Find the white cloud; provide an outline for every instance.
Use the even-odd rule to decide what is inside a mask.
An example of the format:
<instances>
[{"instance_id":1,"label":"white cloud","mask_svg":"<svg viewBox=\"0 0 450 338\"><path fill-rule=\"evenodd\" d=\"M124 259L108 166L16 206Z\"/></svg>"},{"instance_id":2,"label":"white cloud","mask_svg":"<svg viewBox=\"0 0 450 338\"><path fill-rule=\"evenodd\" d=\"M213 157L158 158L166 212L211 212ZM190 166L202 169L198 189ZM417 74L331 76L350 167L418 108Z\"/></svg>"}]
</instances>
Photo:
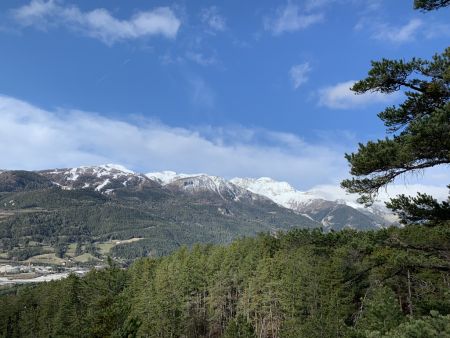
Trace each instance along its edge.
<instances>
[{"instance_id":1,"label":"white cloud","mask_svg":"<svg viewBox=\"0 0 450 338\"><path fill-rule=\"evenodd\" d=\"M419 41L423 39L433 39L450 37L450 26L449 24L436 21L426 21L416 18L410 19L407 23L402 26L395 26L379 20L379 19L369 16L365 16L360 19L354 27L356 31L368 30L371 38L383 42L387 42L398 45L414 41Z\"/></svg>"},{"instance_id":2,"label":"white cloud","mask_svg":"<svg viewBox=\"0 0 450 338\"><path fill-rule=\"evenodd\" d=\"M202 9L200 16L201 19L203 23L207 24L210 29L214 31L224 31L227 29L226 20L219 12L218 8L215 6L210 6L212 7Z\"/></svg>"},{"instance_id":3,"label":"white cloud","mask_svg":"<svg viewBox=\"0 0 450 338\"><path fill-rule=\"evenodd\" d=\"M331 6L336 5L346 6L346 8L350 8L350 6L356 7L360 12L366 13L373 12L379 10L382 6L382 2L385 0L303 0L304 6L305 9L310 11L316 9L326 8L330 8Z\"/></svg>"},{"instance_id":4,"label":"white cloud","mask_svg":"<svg viewBox=\"0 0 450 338\"><path fill-rule=\"evenodd\" d=\"M54 13L58 11L58 6L53 0L47 1L33 0L27 5L25 5L15 10L14 11L14 15L17 20L22 24L28 26L38 24L41 28L45 28L46 21L49 15L54 15Z\"/></svg>"},{"instance_id":5,"label":"white cloud","mask_svg":"<svg viewBox=\"0 0 450 338\"><path fill-rule=\"evenodd\" d=\"M386 212L389 212L385 205L386 202L400 194L404 194L408 196L416 196L418 192L425 193L432 196L439 201L447 200L449 196L449 189L444 185L428 185L418 183L409 185L395 184L388 185L385 189L381 189L374 203L373 207ZM318 185L307 191L313 195L326 200L337 201L335 200L343 201L349 206L357 208L363 208L363 205L357 202L359 195L357 194L350 194L348 193L338 185L324 184L326 185Z\"/></svg>"},{"instance_id":6,"label":"white cloud","mask_svg":"<svg viewBox=\"0 0 450 338\"><path fill-rule=\"evenodd\" d=\"M209 126L198 128L175 128L154 121L144 120L132 123L78 110L59 110L51 111L38 108L26 102L10 97L0 95L0 168L29 170L109 163L118 163L137 171L144 172L164 170L174 170L180 172L203 172L228 178L237 177L257 177L268 176L278 180L287 181L302 190L312 189L322 192L326 198L353 201L357 196L348 197L338 186L338 182L348 176L348 166L342 154L349 151L348 147L334 142L310 143L293 134L240 127L217 128ZM413 176L409 182L398 181L388 190L389 196L406 192L414 195L416 191L427 192L441 199L447 196L446 185L450 180L448 171L433 168L426 177Z\"/></svg>"},{"instance_id":7,"label":"white cloud","mask_svg":"<svg viewBox=\"0 0 450 338\"><path fill-rule=\"evenodd\" d=\"M82 12L77 6L66 6L55 0L32 0L30 3L14 10L13 13L15 20L24 26L31 26L39 29L46 30L50 27L59 26L63 26L67 28L84 34L90 37L95 38L109 45L113 44L119 41L159 35L169 38L175 38L179 29L181 22L170 8L166 7L159 7L152 10L138 12L127 20L121 20L112 16L108 10L100 8L87 12Z\"/></svg>"},{"instance_id":8,"label":"white cloud","mask_svg":"<svg viewBox=\"0 0 450 338\"><path fill-rule=\"evenodd\" d=\"M202 53L196 52L187 52L186 54L186 58L200 65L205 66L213 65L217 63L217 60L215 56L206 56Z\"/></svg>"},{"instance_id":9,"label":"white cloud","mask_svg":"<svg viewBox=\"0 0 450 338\"><path fill-rule=\"evenodd\" d=\"M204 79L195 75L193 75L187 78L188 83L190 98L193 104L200 107L205 108L211 108L215 105L216 97L214 90L212 89Z\"/></svg>"},{"instance_id":10,"label":"white cloud","mask_svg":"<svg viewBox=\"0 0 450 338\"><path fill-rule=\"evenodd\" d=\"M367 106L367 105L377 103L386 103L391 101L397 97L396 93L388 95L376 92L373 93L357 94L350 89L356 81L351 80L345 82L337 83L336 85L323 88L318 91L319 101L319 106L325 106L332 109L348 109Z\"/></svg>"},{"instance_id":11,"label":"white cloud","mask_svg":"<svg viewBox=\"0 0 450 338\"><path fill-rule=\"evenodd\" d=\"M305 3L305 9L309 11L325 7L330 5L336 1L334 0L306 0Z\"/></svg>"},{"instance_id":12,"label":"white cloud","mask_svg":"<svg viewBox=\"0 0 450 338\"><path fill-rule=\"evenodd\" d=\"M296 89L300 86L305 83L309 80L308 75L311 71L312 69L308 62L292 66L289 72L289 75L291 79L294 89Z\"/></svg>"},{"instance_id":13,"label":"white cloud","mask_svg":"<svg viewBox=\"0 0 450 338\"><path fill-rule=\"evenodd\" d=\"M428 25L424 31L424 34L425 38L430 39L444 37L450 37L450 24L442 23L436 23L436 22L431 25Z\"/></svg>"},{"instance_id":14,"label":"white cloud","mask_svg":"<svg viewBox=\"0 0 450 338\"><path fill-rule=\"evenodd\" d=\"M418 192L428 194L440 201L448 200L449 194L449 190L445 184L440 185L415 183L411 184L402 184L398 183L391 184L380 190L376 200L377 203L384 203L397 196L400 194L404 194L408 196L416 196ZM309 190L314 194L328 200L343 200L357 206L358 194L350 194L348 193L338 185L318 185ZM447 179L450 178L447 174Z\"/></svg>"},{"instance_id":15,"label":"white cloud","mask_svg":"<svg viewBox=\"0 0 450 338\"><path fill-rule=\"evenodd\" d=\"M274 18L267 18L264 23L265 30L271 31L275 35L279 35L285 32L292 32L304 29L310 26L323 20L323 13L310 13L306 12L302 13L299 7L289 2L285 7L279 8L277 9L276 14Z\"/></svg>"},{"instance_id":16,"label":"white cloud","mask_svg":"<svg viewBox=\"0 0 450 338\"><path fill-rule=\"evenodd\" d=\"M239 127L217 128L175 128L152 121L126 122L92 113L74 110L58 110L52 111L40 109L26 102L6 96L0 96L0 168L19 169L37 169L109 163L119 163L138 171L172 170L184 172L204 172L229 178L237 176L251 177L270 176L276 179L286 180L301 188L307 188L320 183L334 183L348 171L343 154L347 150L334 145L308 143L293 134Z\"/></svg>"},{"instance_id":17,"label":"white cloud","mask_svg":"<svg viewBox=\"0 0 450 338\"><path fill-rule=\"evenodd\" d=\"M384 41L388 41L392 43L403 43L411 41L415 39L417 34L419 30L423 25L422 20L418 19L411 19L408 23L404 25L399 27L395 27L387 24L380 24L375 27L375 31L373 35L374 38L380 40Z\"/></svg>"}]
</instances>

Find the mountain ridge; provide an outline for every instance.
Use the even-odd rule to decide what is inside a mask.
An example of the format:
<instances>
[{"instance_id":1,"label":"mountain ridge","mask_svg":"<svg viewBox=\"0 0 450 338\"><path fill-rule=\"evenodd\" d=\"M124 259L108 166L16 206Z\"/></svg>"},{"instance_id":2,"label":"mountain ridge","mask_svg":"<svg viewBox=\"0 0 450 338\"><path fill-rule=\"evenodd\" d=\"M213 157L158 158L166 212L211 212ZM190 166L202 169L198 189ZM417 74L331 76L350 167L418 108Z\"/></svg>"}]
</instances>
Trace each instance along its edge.
<instances>
[{"instance_id":1,"label":"mountain ridge","mask_svg":"<svg viewBox=\"0 0 450 338\"><path fill-rule=\"evenodd\" d=\"M228 182L264 197L268 198L281 206L298 212L310 218L320 222L326 228L332 229L335 224L339 229L345 227L354 227L358 228L358 222L368 222L374 227L384 227L396 222L395 218L382 204L376 204L370 208L366 208L358 203L339 199L333 200L329 200L323 197L323 195L315 191L298 191L287 182L283 181L277 181L269 177L251 178L242 178L236 177L228 180ZM173 171L163 171L145 174L147 177L158 180L162 185L169 185L178 180L184 180L202 177L218 177L205 174L195 174L177 173ZM317 208L320 203L323 206L327 203L328 212L322 218L316 217L312 217L312 214L317 215ZM336 213L340 214L340 220L336 221Z\"/></svg>"},{"instance_id":2,"label":"mountain ridge","mask_svg":"<svg viewBox=\"0 0 450 338\"><path fill-rule=\"evenodd\" d=\"M252 236L262 232L274 233L293 228L318 228L320 224L298 213L280 206L269 199L238 187L220 178L200 176L195 179L189 178L164 186L142 174L122 170L114 166L104 166L42 170L38 172L20 171L7 171L0 174L0 255L21 260L34 255L57 253L63 258L68 247L75 245L84 253L98 255L104 244L116 240L140 239L116 245L109 253L117 258L128 259L149 255L161 255L172 251L182 245L192 246L196 243L226 244L239 237Z\"/></svg>"},{"instance_id":3,"label":"mountain ridge","mask_svg":"<svg viewBox=\"0 0 450 338\"><path fill-rule=\"evenodd\" d=\"M94 187L96 191L108 194L112 193L119 183L125 185L150 184L158 184L174 192L180 191L193 194L209 192L216 193L222 198L235 198L237 202L241 196L249 197L248 192L264 197L283 207L294 211L320 223L327 229L339 230L346 227L359 228L361 223L368 224L364 229L384 227L395 222L395 218L389 213L385 207L379 204L366 208L352 201L339 199L333 200L326 199L319 191L298 191L287 182L283 181L277 181L269 177L251 178L242 178L236 177L228 180L218 176L209 175L204 173L190 174L169 171L151 172L143 174L132 171L118 164L107 164L96 166L87 166L72 168L39 171L44 175L52 179L55 183L66 189L73 188L85 188ZM80 175L86 177L86 173L90 179L82 180L83 186L76 180ZM101 179L101 183L96 180Z\"/></svg>"}]
</instances>

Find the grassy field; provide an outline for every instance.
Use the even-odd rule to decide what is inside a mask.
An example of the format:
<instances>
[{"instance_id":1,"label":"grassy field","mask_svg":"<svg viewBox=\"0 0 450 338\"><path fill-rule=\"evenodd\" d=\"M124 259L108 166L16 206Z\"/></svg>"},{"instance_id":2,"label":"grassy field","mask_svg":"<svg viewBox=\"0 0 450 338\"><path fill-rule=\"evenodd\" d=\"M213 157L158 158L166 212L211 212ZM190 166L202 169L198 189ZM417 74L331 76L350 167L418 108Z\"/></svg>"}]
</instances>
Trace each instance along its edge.
<instances>
[{"instance_id":1,"label":"grassy field","mask_svg":"<svg viewBox=\"0 0 450 338\"><path fill-rule=\"evenodd\" d=\"M74 258L74 261L81 263L85 263L94 261L96 262L100 262L101 260L88 253L84 253L84 254L78 256Z\"/></svg>"},{"instance_id":2,"label":"grassy field","mask_svg":"<svg viewBox=\"0 0 450 338\"><path fill-rule=\"evenodd\" d=\"M49 264L52 265L63 265L66 261L63 259L58 257L53 253L47 253L49 254L45 254L34 256L26 260L24 263Z\"/></svg>"},{"instance_id":3,"label":"grassy field","mask_svg":"<svg viewBox=\"0 0 450 338\"><path fill-rule=\"evenodd\" d=\"M107 255L113 247L119 244L123 244L135 242L144 239L142 238L130 238L132 239L124 240L112 240L107 242L97 243L96 242L96 247L97 247L102 255Z\"/></svg>"},{"instance_id":4,"label":"grassy field","mask_svg":"<svg viewBox=\"0 0 450 338\"><path fill-rule=\"evenodd\" d=\"M75 253L77 245L76 243L71 243L68 247L67 252L66 250L66 255L69 257L75 257Z\"/></svg>"},{"instance_id":5,"label":"grassy field","mask_svg":"<svg viewBox=\"0 0 450 338\"><path fill-rule=\"evenodd\" d=\"M107 242L105 243L97 243L96 246L99 250L100 254L105 255L109 254L110 250L117 244L115 244L111 242Z\"/></svg>"},{"instance_id":6,"label":"grassy field","mask_svg":"<svg viewBox=\"0 0 450 338\"><path fill-rule=\"evenodd\" d=\"M29 258L25 261L15 262L17 263L26 264L30 263L35 264L62 265L70 264L70 261L79 263L98 262L102 260L89 253L84 253L80 255L76 256L77 242L69 244L64 258L58 258L54 252L54 248L48 245L42 246L43 253ZM143 239L141 238L132 238L127 240L112 240L105 242L96 242L94 244L101 256L107 257L111 250L111 249L117 245L135 242ZM10 261L7 252L0 252L0 261L7 263ZM29 241L28 245L33 246L39 246L38 243ZM82 245L82 250L84 250L86 246Z\"/></svg>"}]
</instances>

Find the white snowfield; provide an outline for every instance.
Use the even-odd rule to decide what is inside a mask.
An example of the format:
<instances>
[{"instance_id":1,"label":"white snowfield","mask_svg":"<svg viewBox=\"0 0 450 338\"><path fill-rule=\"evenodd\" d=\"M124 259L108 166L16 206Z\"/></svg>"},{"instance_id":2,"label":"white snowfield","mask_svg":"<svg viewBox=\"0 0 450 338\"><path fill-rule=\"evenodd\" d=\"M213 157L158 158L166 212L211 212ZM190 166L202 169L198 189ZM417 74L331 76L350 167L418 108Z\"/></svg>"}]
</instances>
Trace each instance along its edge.
<instances>
[{"instance_id":1,"label":"white snowfield","mask_svg":"<svg viewBox=\"0 0 450 338\"><path fill-rule=\"evenodd\" d=\"M163 171L159 172L151 172L144 175L150 179L157 181L163 185L166 185L171 183L179 179L193 177L205 175L205 174L198 173L200 174L187 174L177 173L173 171Z\"/></svg>"},{"instance_id":2,"label":"white snowfield","mask_svg":"<svg viewBox=\"0 0 450 338\"><path fill-rule=\"evenodd\" d=\"M338 187L323 186L323 190L319 189L315 189L307 191L298 191L287 182L274 180L268 177L254 178L241 178L237 177L228 181L220 177L203 174L193 174L177 173L173 171L164 171L145 174L148 178L155 179L163 185L175 184L178 181L190 179L192 182L192 188L188 184L185 189L208 189L222 194L226 189L236 195L235 199L238 200L243 193L239 188L243 189L252 193L268 198L279 205L292 210L299 211L310 204L325 201L330 201L346 205L353 208L374 214L385 219L389 222L393 222L397 221L396 217L386 208L382 202L375 202L373 206L367 208L356 202L358 196L345 193Z\"/></svg>"},{"instance_id":3,"label":"white snowfield","mask_svg":"<svg viewBox=\"0 0 450 338\"><path fill-rule=\"evenodd\" d=\"M297 190L287 182L274 180L268 177L254 178L241 178L237 177L228 181L220 177L203 174L195 174L177 173L173 171L163 171L161 172L154 172L146 174L148 178L157 180L163 185L168 185L182 179L192 179L194 187L203 187L214 191L218 191L224 188L233 189L237 187L247 190L255 194L263 196L284 207L295 210L302 206L305 206L317 200L326 200L336 202L347 205L356 209L361 209L364 207L355 201L359 196L342 193L335 197L340 198L333 198L333 193L329 189L319 190L301 191ZM378 202L374 207L377 209L385 207Z\"/></svg>"},{"instance_id":4,"label":"white snowfield","mask_svg":"<svg viewBox=\"0 0 450 338\"><path fill-rule=\"evenodd\" d=\"M64 169L57 169L44 173L60 179L54 179L59 182L52 181L53 183L65 190L70 190L74 189L74 186L77 181L86 177L90 177L90 181L83 184L82 189L93 188L97 191L111 193L111 189L103 189L113 180L121 179L123 186L127 185L128 180L137 177L142 180L146 178L142 175L138 174L133 171L128 169L121 165L115 164L103 164L105 165L91 166L86 166ZM92 178L99 180L91 182Z\"/></svg>"},{"instance_id":5,"label":"white snowfield","mask_svg":"<svg viewBox=\"0 0 450 338\"><path fill-rule=\"evenodd\" d=\"M257 179L249 178L234 178L229 181L234 184L244 188L254 193L265 196L280 205L293 210L299 204L308 204L313 200L322 198L320 195L309 192L296 191L289 183L277 181L267 177L262 177Z\"/></svg>"},{"instance_id":6,"label":"white snowfield","mask_svg":"<svg viewBox=\"0 0 450 338\"><path fill-rule=\"evenodd\" d=\"M99 178L105 176L112 176L113 178L117 178L123 176L135 175L135 173L121 165L115 164L103 164L105 165L91 166L84 166L72 168L68 170L63 170L57 169L48 173L53 174L62 174L66 176L66 180L71 181L76 181L81 175L86 174L90 174L98 177Z\"/></svg>"},{"instance_id":7,"label":"white snowfield","mask_svg":"<svg viewBox=\"0 0 450 338\"><path fill-rule=\"evenodd\" d=\"M340 187L327 186L323 186L323 189L314 189L307 191L301 191L295 190L288 182L276 181L267 177L263 177L258 179L248 178L234 178L230 180L232 183L245 188L254 193L267 197L276 203L284 207L297 211L301 211L306 207L313 204L319 206L326 201L330 201L340 204L346 205L360 211L371 213L384 219L390 223L398 221L395 215L390 212L381 201L377 201L370 207L365 207L356 201L358 196L354 194L347 194Z\"/></svg>"}]
</instances>

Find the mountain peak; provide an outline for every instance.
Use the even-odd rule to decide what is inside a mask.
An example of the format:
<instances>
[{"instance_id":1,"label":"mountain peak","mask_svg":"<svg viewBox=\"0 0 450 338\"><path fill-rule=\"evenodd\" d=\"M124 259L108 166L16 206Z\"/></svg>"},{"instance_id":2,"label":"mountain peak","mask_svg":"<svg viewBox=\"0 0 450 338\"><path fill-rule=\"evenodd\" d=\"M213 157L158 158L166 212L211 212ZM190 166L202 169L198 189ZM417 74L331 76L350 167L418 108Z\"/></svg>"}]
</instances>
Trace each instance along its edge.
<instances>
[{"instance_id":1,"label":"mountain peak","mask_svg":"<svg viewBox=\"0 0 450 338\"><path fill-rule=\"evenodd\" d=\"M131 175L135 174L134 172L121 165L115 164L101 164L103 165L83 166L71 168L67 168L50 170L44 170L43 172L50 174L62 174L66 175L66 180L74 181L78 179L82 175L88 174L93 175L99 177L110 175L120 176L127 175Z\"/></svg>"},{"instance_id":2,"label":"mountain peak","mask_svg":"<svg viewBox=\"0 0 450 338\"><path fill-rule=\"evenodd\" d=\"M136 173L133 171L128 169L122 165L118 164L111 164L111 163L109 164L100 165L97 167L107 170L111 169L114 170L121 171L127 173L132 174Z\"/></svg>"},{"instance_id":3,"label":"mountain peak","mask_svg":"<svg viewBox=\"0 0 450 338\"><path fill-rule=\"evenodd\" d=\"M282 194L291 193L295 192L295 190L289 183L282 181L276 181L271 178L267 177L261 177L257 179L251 178L233 178L230 182L241 187L249 190L255 193L263 195L272 199L277 196Z\"/></svg>"},{"instance_id":4,"label":"mountain peak","mask_svg":"<svg viewBox=\"0 0 450 338\"><path fill-rule=\"evenodd\" d=\"M190 193L207 192L212 192L218 194L223 199L231 199L238 200L243 196L250 197L250 193L247 189L240 187L221 177L202 174L197 175L182 177L172 181L168 186L183 190Z\"/></svg>"},{"instance_id":5,"label":"mountain peak","mask_svg":"<svg viewBox=\"0 0 450 338\"><path fill-rule=\"evenodd\" d=\"M217 176L208 175L203 173L195 174L178 173L174 171L151 172L144 175L132 171L119 164L102 164L102 165L46 170L33 173L42 176L46 179L40 183L38 177L27 175L23 177L19 175L14 176L2 175L6 191L11 191L17 185L21 189L27 189L36 185L45 187L55 185L65 190L80 189L91 189L107 195L115 196L153 189L162 189L162 194L171 194L184 193L202 198L206 201L213 200L217 202L217 197L228 202L254 203L252 201L270 200L280 206L293 210L296 214L300 214L320 223L324 226L338 229L344 227L375 227L382 224L393 223L385 216L389 213L383 208L375 205L370 209L364 209L349 198L336 200L336 194L327 193L326 188L306 191L299 191L285 181L277 181L269 177L251 178L234 178L230 180Z\"/></svg>"},{"instance_id":6,"label":"mountain peak","mask_svg":"<svg viewBox=\"0 0 450 338\"><path fill-rule=\"evenodd\" d=\"M101 164L103 165L85 166L78 167L48 170L41 171L40 173L51 180L55 184L64 189L93 188L97 191L101 191L106 190L114 182L119 183L124 186L126 186L130 180L135 180L143 177L128 169L121 165L115 164Z\"/></svg>"},{"instance_id":7,"label":"mountain peak","mask_svg":"<svg viewBox=\"0 0 450 338\"><path fill-rule=\"evenodd\" d=\"M148 178L156 181L162 184L162 185L166 185L171 183L179 179L201 176L208 176L205 174L193 174L177 173L174 171L165 170L167 171L153 172L151 172L144 175Z\"/></svg>"}]
</instances>

